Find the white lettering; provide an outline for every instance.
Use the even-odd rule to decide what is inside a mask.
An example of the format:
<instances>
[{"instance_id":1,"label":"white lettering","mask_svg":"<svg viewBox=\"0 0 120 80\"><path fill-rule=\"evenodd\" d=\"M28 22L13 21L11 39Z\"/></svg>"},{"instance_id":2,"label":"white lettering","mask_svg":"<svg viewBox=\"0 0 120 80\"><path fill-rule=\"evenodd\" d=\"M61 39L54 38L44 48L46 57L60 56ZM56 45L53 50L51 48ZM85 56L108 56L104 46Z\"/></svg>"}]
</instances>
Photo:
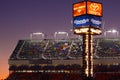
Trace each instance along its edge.
<instances>
[{"instance_id":1,"label":"white lettering","mask_svg":"<svg viewBox=\"0 0 120 80\"><path fill-rule=\"evenodd\" d=\"M88 20L90 19L84 19L82 20L74 20L74 24L79 25L80 24L84 24L90 21Z\"/></svg>"},{"instance_id":2,"label":"white lettering","mask_svg":"<svg viewBox=\"0 0 120 80\"><path fill-rule=\"evenodd\" d=\"M76 10L85 9L87 7L85 6L77 6L79 7L75 7L72 9Z\"/></svg>"},{"instance_id":3,"label":"white lettering","mask_svg":"<svg viewBox=\"0 0 120 80\"><path fill-rule=\"evenodd\" d=\"M91 22L95 24L100 25L101 23L101 21L93 19L91 19Z\"/></svg>"}]
</instances>

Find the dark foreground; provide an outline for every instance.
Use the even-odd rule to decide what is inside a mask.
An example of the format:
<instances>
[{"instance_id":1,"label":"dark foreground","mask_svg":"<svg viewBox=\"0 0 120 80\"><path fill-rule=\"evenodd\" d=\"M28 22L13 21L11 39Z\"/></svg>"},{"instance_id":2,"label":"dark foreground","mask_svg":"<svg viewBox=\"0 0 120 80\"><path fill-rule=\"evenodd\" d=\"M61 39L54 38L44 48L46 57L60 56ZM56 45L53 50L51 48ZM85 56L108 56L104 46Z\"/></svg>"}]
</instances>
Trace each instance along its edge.
<instances>
[{"instance_id":1,"label":"dark foreground","mask_svg":"<svg viewBox=\"0 0 120 80\"><path fill-rule=\"evenodd\" d=\"M75 73L71 74L67 73L36 73L38 72L34 73L25 73L21 72L23 73L18 72L16 73L11 73L7 79L5 80L82 80L82 76L79 74ZM94 80L120 80L120 73L112 73L106 72L108 73L96 73L94 76Z\"/></svg>"}]
</instances>

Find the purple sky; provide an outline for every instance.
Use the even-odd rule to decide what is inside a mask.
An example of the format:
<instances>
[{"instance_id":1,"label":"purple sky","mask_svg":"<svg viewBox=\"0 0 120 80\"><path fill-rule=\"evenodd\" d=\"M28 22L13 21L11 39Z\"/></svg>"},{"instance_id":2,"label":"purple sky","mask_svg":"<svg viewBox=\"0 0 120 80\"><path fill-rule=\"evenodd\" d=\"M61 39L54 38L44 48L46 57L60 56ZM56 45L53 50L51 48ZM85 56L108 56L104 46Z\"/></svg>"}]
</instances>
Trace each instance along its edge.
<instances>
[{"instance_id":1,"label":"purple sky","mask_svg":"<svg viewBox=\"0 0 120 80\"><path fill-rule=\"evenodd\" d=\"M56 31L69 31L72 27L71 21L72 19L72 4L77 2L80 1L84 1L82 0L0 0L0 65L3 65L1 66L0 67L0 75L6 74L8 70L8 59L15 47L19 39L28 39L31 32L39 32L41 31L45 33L50 34L54 33ZM98 1L103 3L103 20L105 23L105 29L109 29L113 28L119 30L120 24L120 4L120 0L95 0L93 1ZM4 73L3 71L4 69Z\"/></svg>"}]
</instances>

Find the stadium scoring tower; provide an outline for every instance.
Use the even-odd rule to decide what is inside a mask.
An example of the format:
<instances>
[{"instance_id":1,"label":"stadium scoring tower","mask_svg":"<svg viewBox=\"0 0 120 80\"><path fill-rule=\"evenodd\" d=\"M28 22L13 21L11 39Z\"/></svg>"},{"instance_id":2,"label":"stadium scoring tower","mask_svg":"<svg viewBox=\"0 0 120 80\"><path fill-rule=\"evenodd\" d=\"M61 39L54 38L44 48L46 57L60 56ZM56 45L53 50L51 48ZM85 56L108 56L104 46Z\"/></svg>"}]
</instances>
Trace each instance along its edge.
<instances>
[{"instance_id":1,"label":"stadium scoring tower","mask_svg":"<svg viewBox=\"0 0 120 80\"><path fill-rule=\"evenodd\" d=\"M81 35L83 36L83 62L82 64L83 72L82 76L83 80L92 80L93 76L93 35L100 35L102 33L101 29L101 25L102 21L101 23L102 19L101 21L102 13L102 4L97 2L90 1L84 0L86 1L80 2L73 4L73 28L74 34Z\"/></svg>"}]
</instances>

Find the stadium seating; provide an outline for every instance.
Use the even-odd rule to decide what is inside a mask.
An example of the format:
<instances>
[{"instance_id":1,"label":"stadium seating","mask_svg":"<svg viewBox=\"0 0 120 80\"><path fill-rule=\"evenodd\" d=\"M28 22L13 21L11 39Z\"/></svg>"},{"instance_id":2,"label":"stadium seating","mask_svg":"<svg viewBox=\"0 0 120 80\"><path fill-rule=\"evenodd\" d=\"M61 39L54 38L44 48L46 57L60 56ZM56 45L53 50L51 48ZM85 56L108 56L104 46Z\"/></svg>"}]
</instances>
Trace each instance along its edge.
<instances>
[{"instance_id":1,"label":"stadium seating","mask_svg":"<svg viewBox=\"0 0 120 80\"><path fill-rule=\"evenodd\" d=\"M17 45L13 52L13 54L11 54L10 59L17 59L17 55L24 42L24 40L19 40Z\"/></svg>"},{"instance_id":2,"label":"stadium seating","mask_svg":"<svg viewBox=\"0 0 120 80\"><path fill-rule=\"evenodd\" d=\"M26 40L23 45L19 53L18 54L19 58L22 59L29 59L36 58L40 58L40 54L44 51L44 48L46 44L46 41L45 40L41 40L37 41L39 40L35 41Z\"/></svg>"},{"instance_id":3,"label":"stadium seating","mask_svg":"<svg viewBox=\"0 0 120 80\"><path fill-rule=\"evenodd\" d=\"M82 44L80 40L51 40L47 39L46 41L46 39L44 40L20 40L17 45L10 59L29 59L38 58L36 59L40 58L39 59L43 58L44 55L44 58L51 59L65 59L69 57L76 57L76 58L81 56L82 54Z\"/></svg>"},{"instance_id":4,"label":"stadium seating","mask_svg":"<svg viewBox=\"0 0 120 80\"><path fill-rule=\"evenodd\" d=\"M109 39L108 40L102 39L104 40L100 40L97 48L97 55L101 57L116 57L120 56L120 41L119 40Z\"/></svg>"},{"instance_id":5,"label":"stadium seating","mask_svg":"<svg viewBox=\"0 0 120 80\"><path fill-rule=\"evenodd\" d=\"M13 52L13 53L10 58L11 59L31 59L35 58L40 59L44 58L49 59L63 59L72 58L72 60L74 56L74 60L75 59L82 56L82 41L77 39L65 39L59 40L49 39L45 39L43 40L19 40L19 41L14 51ZM94 42L94 54L100 57L116 57L120 56L120 40L108 39L109 40L105 39L95 39Z\"/></svg>"},{"instance_id":6,"label":"stadium seating","mask_svg":"<svg viewBox=\"0 0 120 80\"><path fill-rule=\"evenodd\" d=\"M83 51L82 47L83 47L81 39L42 39L40 40L19 40L17 45L12 54L9 60L12 61L13 60L13 63L11 62L9 68L9 71L13 72L8 76L9 77L5 80L82 80L81 75L80 75L82 72L82 68L80 64L73 64L75 63L65 65L63 64L59 64L54 65L45 63L44 64L40 63L42 64L36 63L34 64L32 63L32 59L34 63L35 59L37 63L39 60L41 62L47 60L78 60L80 56L81 58L82 56ZM95 55L94 58L97 59L107 58L114 59L114 57L120 58L120 40L118 39L111 39L95 38L93 42L94 49L93 54ZM108 65L100 64L98 62L98 65L94 65L94 80L119 80L120 78L120 65L118 62L115 66L116 63L112 65L108 63ZM19 60L27 60L29 64L18 64ZM14 61L14 60L16 60L16 64Z\"/></svg>"}]
</instances>

